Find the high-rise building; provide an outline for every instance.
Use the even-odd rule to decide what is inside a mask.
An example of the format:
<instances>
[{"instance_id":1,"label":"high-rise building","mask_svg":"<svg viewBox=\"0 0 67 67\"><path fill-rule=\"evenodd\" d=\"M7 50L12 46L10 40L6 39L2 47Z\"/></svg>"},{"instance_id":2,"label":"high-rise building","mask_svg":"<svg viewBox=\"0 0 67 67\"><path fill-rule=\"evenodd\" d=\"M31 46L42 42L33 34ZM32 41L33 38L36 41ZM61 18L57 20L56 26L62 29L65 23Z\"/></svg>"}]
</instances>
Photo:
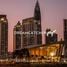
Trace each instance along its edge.
<instances>
[{"instance_id":1,"label":"high-rise building","mask_svg":"<svg viewBox=\"0 0 67 67\"><path fill-rule=\"evenodd\" d=\"M64 42L65 46L64 44L65 48L65 55L67 58L67 19L64 19Z\"/></svg>"},{"instance_id":2,"label":"high-rise building","mask_svg":"<svg viewBox=\"0 0 67 67\"><path fill-rule=\"evenodd\" d=\"M42 34L38 34L41 33L41 15L40 8L38 0L37 0L34 11L34 17L28 18L23 20L22 23L22 31L27 33L23 34L22 41L23 39L23 46L37 45L42 44Z\"/></svg>"},{"instance_id":3,"label":"high-rise building","mask_svg":"<svg viewBox=\"0 0 67 67\"><path fill-rule=\"evenodd\" d=\"M36 40L36 44L42 44L42 36L41 31L42 33L41 24L41 13L39 4L38 0L37 0L34 11L34 31L38 32L37 33L36 38L34 38L38 40Z\"/></svg>"},{"instance_id":4,"label":"high-rise building","mask_svg":"<svg viewBox=\"0 0 67 67\"><path fill-rule=\"evenodd\" d=\"M8 23L7 16L5 15L0 15L0 58L4 58L7 57L8 49Z\"/></svg>"},{"instance_id":5,"label":"high-rise building","mask_svg":"<svg viewBox=\"0 0 67 67\"><path fill-rule=\"evenodd\" d=\"M24 19L22 25L22 32L25 32L22 37L23 42L23 46L34 45L35 41L34 36L36 35L30 33L34 31L34 18L31 17L31 18Z\"/></svg>"},{"instance_id":6,"label":"high-rise building","mask_svg":"<svg viewBox=\"0 0 67 67\"><path fill-rule=\"evenodd\" d=\"M57 42L57 34L49 29L46 30L45 38L46 44L53 43Z\"/></svg>"},{"instance_id":7,"label":"high-rise building","mask_svg":"<svg viewBox=\"0 0 67 67\"><path fill-rule=\"evenodd\" d=\"M21 24L18 20L18 22L15 26L13 30L13 50L16 50L21 48L21 41L22 43L21 38L21 31L22 29Z\"/></svg>"},{"instance_id":8,"label":"high-rise building","mask_svg":"<svg viewBox=\"0 0 67 67\"><path fill-rule=\"evenodd\" d=\"M64 41L67 42L67 19L64 19Z\"/></svg>"}]
</instances>

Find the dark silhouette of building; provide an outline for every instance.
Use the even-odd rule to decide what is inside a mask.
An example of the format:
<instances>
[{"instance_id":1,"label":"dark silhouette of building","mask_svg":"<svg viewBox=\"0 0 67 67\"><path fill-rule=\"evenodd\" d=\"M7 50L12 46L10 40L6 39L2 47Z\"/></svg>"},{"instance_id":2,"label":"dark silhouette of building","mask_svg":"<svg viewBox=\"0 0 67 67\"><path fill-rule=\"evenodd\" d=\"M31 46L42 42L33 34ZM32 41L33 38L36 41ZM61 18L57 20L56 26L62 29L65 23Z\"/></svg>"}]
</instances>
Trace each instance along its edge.
<instances>
[{"instance_id":1,"label":"dark silhouette of building","mask_svg":"<svg viewBox=\"0 0 67 67\"><path fill-rule=\"evenodd\" d=\"M34 18L26 18L28 19L24 19L22 25L22 31L27 33L23 34L22 38L23 42L23 46L34 45L35 41L36 43L34 36L35 38L35 35L30 33L34 31Z\"/></svg>"},{"instance_id":2,"label":"dark silhouette of building","mask_svg":"<svg viewBox=\"0 0 67 67\"><path fill-rule=\"evenodd\" d=\"M18 20L18 22L15 26L13 30L13 50L16 50L21 48L21 42L22 44L21 37L21 33L22 27L20 22Z\"/></svg>"},{"instance_id":3,"label":"dark silhouette of building","mask_svg":"<svg viewBox=\"0 0 67 67\"><path fill-rule=\"evenodd\" d=\"M13 52L13 58L17 58L15 57L20 58L26 57L25 58L29 57L30 53L29 55L29 50L25 48L24 49L16 50Z\"/></svg>"},{"instance_id":4,"label":"dark silhouette of building","mask_svg":"<svg viewBox=\"0 0 67 67\"><path fill-rule=\"evenodd\" d=\"M46 44L50 43L54 43L57 42L57 34L49 29L47 29L46 32L45 36Z\"/></svg>"},{"instance_id":5,"label":"dark silhouette of building","mask_svg":"<svg viewBox=\"0 0 67 67\"><path fill-rule=\"evenodd\" d=\"M23 32L27 32L27 34L23 34L22 38L23 42L23 46L36 45L42 44L42 34L38 34L41 32L41 14L38 0L37 0L34 11L34 17L27 18L22 21L22 30Z\"/></svg>"},{"instance_id":6,"label":"dark silhouette of building","mask_svg":"<svg viewBox=\"0 0 67 67\"><path fill-rule=\"evenodd\" d=\"M64 40L66 43L67 39L67 19L64 19Z\"/></svg>"},{"instance_id":7,"label":"dark silhouette of building","mask_svg":"<svg viewBox=\"0 0 67 67\"><path fill-rule=\"evenodd\" d=\"M37 43L35 44L42 44L42 34L40 34L38 33L42 32L41 27L41 15L40 8L38 0L37 0L34 11L34 31L38 31L37 32L36 38L37 36L36 40L37 38Z\"/></svg>"},{"instance_id":8,"label":"dark silhouette of building","mask_svg":"<svg viewBox=\"0 0 67 67\"><path fill-rule=\"evenodd\" d=\"M38 0L37 0L34 11L34 17L35 21L40 21L41 24L41 15L40 8Z\"/></svg>"},{"instance_id":9,"label":"dark silhouette of building","mask_svg":"<svg viewBox=\"0 0 67 67\"><path fill-rule=\"evenodd\" d=\"M65 55L67 58L67 19L64 19L64 42L65 46L64 44L65 50Z\"/></svg>"},{"instance_id":10,"label":"dark silhouette of building","mask_svg":"<svg viewBox=\"0 0 67 67\"><path fill-rule=\"evenodd\" d=\"M8 49L8 23L7 16L5 15L0 15L0 58L6 58L7 57Z\"/></svg>"}]
</instances>

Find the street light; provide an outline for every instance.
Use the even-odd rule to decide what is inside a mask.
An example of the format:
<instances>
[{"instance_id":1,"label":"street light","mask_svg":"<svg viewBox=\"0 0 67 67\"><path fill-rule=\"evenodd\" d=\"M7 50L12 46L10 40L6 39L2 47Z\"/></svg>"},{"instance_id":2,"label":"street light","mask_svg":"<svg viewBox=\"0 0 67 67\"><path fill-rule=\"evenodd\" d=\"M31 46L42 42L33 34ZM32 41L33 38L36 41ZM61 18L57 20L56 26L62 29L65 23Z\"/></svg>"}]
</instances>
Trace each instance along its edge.
<instances>
[{"instance_id":1,"label":"street light","mask_svg":"<svg viewBox=\"0 0 67 67\"><path fill-rule=\"evenodd\" d=\"M53 63L54 61L55 52L51 52L50 54L52 61Z\"/></svg>"}]
</instances>

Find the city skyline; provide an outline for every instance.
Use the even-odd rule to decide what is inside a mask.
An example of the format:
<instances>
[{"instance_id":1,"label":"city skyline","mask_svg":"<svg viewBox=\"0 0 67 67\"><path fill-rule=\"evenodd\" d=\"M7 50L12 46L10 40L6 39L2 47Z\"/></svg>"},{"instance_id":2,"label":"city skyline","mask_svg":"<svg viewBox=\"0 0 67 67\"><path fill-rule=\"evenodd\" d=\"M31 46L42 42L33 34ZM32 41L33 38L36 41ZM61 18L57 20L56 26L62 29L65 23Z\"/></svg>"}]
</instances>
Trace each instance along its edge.
<instances>
[{"instance_id":1,"label":"city skyline","mask_svg":"<svg viewBox=\"0 0 67 67\"><path fill-rule=\"evenodd\" d=\"M26 18L31 17L35 14L32 13L34 13L34 9L36 1L37 0L21 0L23 1L19 0L9 1L10 0L3 1L5 0L0 0L0 6L1 4L0 9L0 14L6 14L8 19L9 29L9 33L8 37L10 37L8 39L9 43L8 41L9 46L8 50L11 51L12 51L13 47L13 28L15 24L16 26L16 23L20 20L22 24L22 20ZM66 19L67 17L67 11L66 7L67 9L66 5L67 1L65 0L66 1L61 0L57 1L59 0L49 0L51 1L47 0L39 0L40 7L41 11L41 16L42 22L41 20L42 24L42 29L44 32L47 28L51 28L53 30L57 29L56 30L57 35L58 33L59 41L62 37L63 39L63 19ZM43 44L45 40L44 39L44 34L43 37Z\"/></svg>"}]
</instances>

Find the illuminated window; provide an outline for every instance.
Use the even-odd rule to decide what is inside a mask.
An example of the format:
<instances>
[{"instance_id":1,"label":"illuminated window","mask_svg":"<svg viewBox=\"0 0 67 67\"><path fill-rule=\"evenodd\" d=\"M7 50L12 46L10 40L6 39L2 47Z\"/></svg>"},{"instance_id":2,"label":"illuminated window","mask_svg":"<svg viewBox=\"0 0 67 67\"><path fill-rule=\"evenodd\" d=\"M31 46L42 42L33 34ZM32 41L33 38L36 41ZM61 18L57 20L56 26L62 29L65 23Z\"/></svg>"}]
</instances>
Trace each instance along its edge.
<instances>
[{"instance_id":1,"label":"illuminated window","mask_svg":"<svg viewBox=\"0 0 67 67\"><path fill-rule=\"evenodd\" d=\"M8 22L4 19L6 18L1 18L0 21L4 22Z\"/></svg>"},{"instance_id":2,"label":"illuminated window","mask_svg":"<svg viewBox=\"0 0 67 67\"><path fill-rule=\"evenodd\" d=\"M1 18L1 21L4 21L4 18Z\"/></svg>"}]
</instances>

